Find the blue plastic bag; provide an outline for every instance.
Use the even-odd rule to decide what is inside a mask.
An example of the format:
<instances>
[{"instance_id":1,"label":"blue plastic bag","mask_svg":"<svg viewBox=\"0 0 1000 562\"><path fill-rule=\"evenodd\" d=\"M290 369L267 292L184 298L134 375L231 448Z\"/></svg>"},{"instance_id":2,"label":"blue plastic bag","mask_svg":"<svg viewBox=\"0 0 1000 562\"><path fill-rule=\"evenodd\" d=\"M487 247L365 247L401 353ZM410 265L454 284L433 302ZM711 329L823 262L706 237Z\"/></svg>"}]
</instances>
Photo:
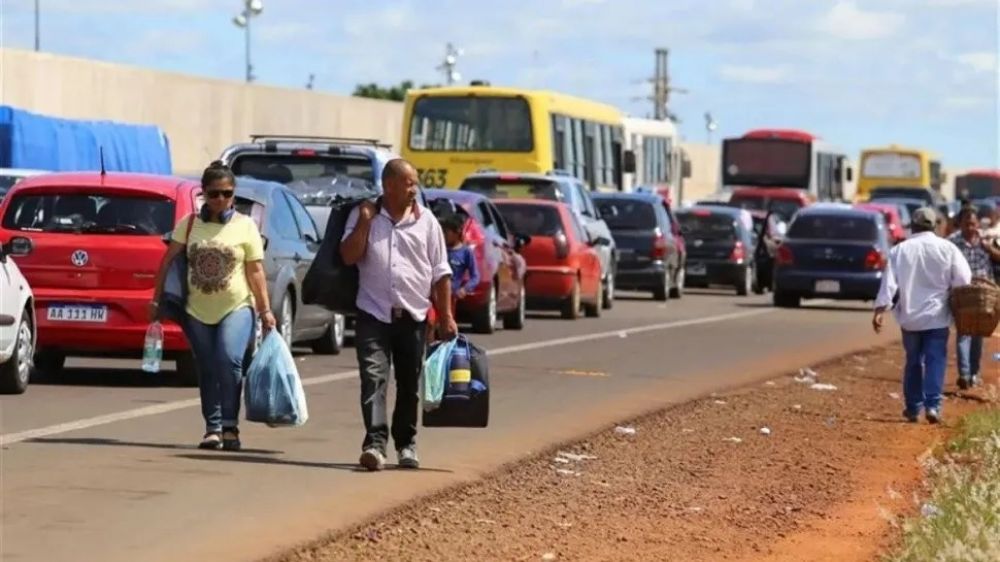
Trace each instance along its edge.
<instances>
[{"instance_id":1,"label":"blue plastic bag","mask_svg":"<svg viewBox=\"0 0 1000 562\"><path fill-rule=\"evenodd\" d=\"M304 392L293 357L277 330L271 330L264 338L252 361L247 373L244 398L247 421L265 423L271 427L302 426L309 419Z\"/></svg>"},{"instance_id":2,"label":"blue plastic bag","mask_svg":"<svg viewBox=\"0 0 1000 562\"><path fill-rule=\"evenodd\" d=\"M431 349L424 365L424 379L423 408L426 413L438 408L443 398L445 388L447 384L452 352L457 340L453 339L448 341L441 342Z\"/></svg>"}]
</instances>

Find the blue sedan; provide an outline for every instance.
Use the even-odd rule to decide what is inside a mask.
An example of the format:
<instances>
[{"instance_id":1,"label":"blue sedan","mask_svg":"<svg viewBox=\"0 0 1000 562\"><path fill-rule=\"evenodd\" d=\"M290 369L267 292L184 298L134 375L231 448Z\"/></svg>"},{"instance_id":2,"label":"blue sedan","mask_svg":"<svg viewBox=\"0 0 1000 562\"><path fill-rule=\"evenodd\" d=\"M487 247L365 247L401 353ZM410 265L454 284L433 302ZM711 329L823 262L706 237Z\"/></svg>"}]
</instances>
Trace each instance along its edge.
<instances>
[{"instance_id":1,"label":"blue sedan","mask_svg":"<svg viewBox=\"0 0 1000 562\"><path fill-rule=\"evenodd\" d=\"M869 301L877 298L891 245L887 226L881 214L863 210L817 206L801 210L791 224L785 239L777 250L774 274L774 305L781 307L799 307L802 298L820 298Z\"/></svg>"}]
</instances>

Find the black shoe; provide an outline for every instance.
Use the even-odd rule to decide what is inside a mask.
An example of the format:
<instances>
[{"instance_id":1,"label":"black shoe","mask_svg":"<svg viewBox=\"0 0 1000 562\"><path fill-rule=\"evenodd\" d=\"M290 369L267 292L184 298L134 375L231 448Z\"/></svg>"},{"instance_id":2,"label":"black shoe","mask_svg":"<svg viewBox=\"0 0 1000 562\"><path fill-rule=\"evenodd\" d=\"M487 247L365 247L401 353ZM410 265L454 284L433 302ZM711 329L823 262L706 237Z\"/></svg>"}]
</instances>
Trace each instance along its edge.
<instances>
[{"instance_id":1,"label":"black shoe","mask_svg":"<svg viewBox=\"0 0 1000 562\"><path fill-rule=\"evenodd\" d=\"M241 443L239 437L239 430L236 428L227 428L229 429L224 429L222 437L222 449L228 451L239 451L241 448Z\"/></svg>"},{"instance_id":2,"label":"black shoe","mask_svg":"<svg viewBox=\"0 0 1000 562\"><path fill-rule=\"evenodd\" d=\"M911 423L917 423L919 420L919 413L915 413L905 410L904 410L902 414L907 421Z\"/></svg>"},{"instance_id":3,"label":"black shoe","mask_svg":"<svg viewBox=\"0 0 1000 562\"><path fill-rule=\"evenodd\" d=\"M970 389L973 385L973 380L969 378L963 377L959 377L958 382L958 388L962 390L966 390Z\"/></svg>"}]
</instances>

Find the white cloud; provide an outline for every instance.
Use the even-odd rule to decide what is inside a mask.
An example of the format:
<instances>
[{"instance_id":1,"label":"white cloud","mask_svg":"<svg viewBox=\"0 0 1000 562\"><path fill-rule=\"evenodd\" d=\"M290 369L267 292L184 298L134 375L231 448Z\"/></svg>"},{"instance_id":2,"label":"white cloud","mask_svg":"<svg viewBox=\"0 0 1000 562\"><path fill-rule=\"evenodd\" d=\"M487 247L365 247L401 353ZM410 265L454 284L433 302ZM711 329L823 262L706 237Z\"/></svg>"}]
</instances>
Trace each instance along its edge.
<instances>
[{"instance_id":1,"label":"white cloud","mask_svg":"<svg viewBox=\"0 0 1000 562\"><path fill-rule=\"evenodd\" d=\"M884 38L894 35L903 25L905 18L903 14L888 12L866 11L858 7L852 0L840 0L821 19L818 26L820 30L838 39L847 40L870 40Z\"/></svg>"},{"instance_id":2,"label":"white cloud","mask_svg":"<svg viewBox=\"0 0 1000 562\"><path fill-rule=\"evenodd\" d=\"M980 52L972 52L960 54L954 58L957 62L977 72L989 73L993 73L997 72L998 64L998 58L995 52L984 51Z\"/></svg>"},{"instance_id":3,"label":"white cloud","mask_svg":"<svg viewBox=\"0 0 1000 562\"><path fill-rule=\"evenodd\" d=\"M981 96L949 96L944 99L943 103L946 108L957 110L977 110L989 107L992 101L989 97Z\"/></svg>"},{"instance_id":4,"label":"white cloud","mask_svg":"<svg viewBox=\"0 0 1000 562\"><path fill-rule=\"evenodd\" d=\"M789 79L789 73L788 69L781 67L755 66L747 65L725 65L720 68L719 74L722 78L730 81L754 84L775 84L787 82Z\"/></svg>"}]
</instances>

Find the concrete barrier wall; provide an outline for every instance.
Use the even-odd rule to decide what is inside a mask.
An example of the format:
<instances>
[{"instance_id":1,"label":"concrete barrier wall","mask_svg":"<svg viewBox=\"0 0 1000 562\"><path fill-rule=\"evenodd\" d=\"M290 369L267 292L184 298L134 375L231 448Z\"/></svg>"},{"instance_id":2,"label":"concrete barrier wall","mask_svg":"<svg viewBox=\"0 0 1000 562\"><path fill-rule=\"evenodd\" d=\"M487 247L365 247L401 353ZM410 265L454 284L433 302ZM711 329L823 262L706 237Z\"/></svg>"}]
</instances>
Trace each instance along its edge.
<instances>
[{"instance_id":1,"label":"concrete barrier wall","mask_svg":"<svg viewBox=\"0 0 1000 562\"><path fill-rule=\"evenodd\" d=\"M174 169L177 174L198 173L228 145L247 140L250 133L318 135L375 138L398 147L402 123L402 103L315 92L246 84L157 71L90 60L10 49L0 49L0 103L40 113L67 118L100 119L157 125L164 129L171 142Z\"/></svg>"}]
</instances>

